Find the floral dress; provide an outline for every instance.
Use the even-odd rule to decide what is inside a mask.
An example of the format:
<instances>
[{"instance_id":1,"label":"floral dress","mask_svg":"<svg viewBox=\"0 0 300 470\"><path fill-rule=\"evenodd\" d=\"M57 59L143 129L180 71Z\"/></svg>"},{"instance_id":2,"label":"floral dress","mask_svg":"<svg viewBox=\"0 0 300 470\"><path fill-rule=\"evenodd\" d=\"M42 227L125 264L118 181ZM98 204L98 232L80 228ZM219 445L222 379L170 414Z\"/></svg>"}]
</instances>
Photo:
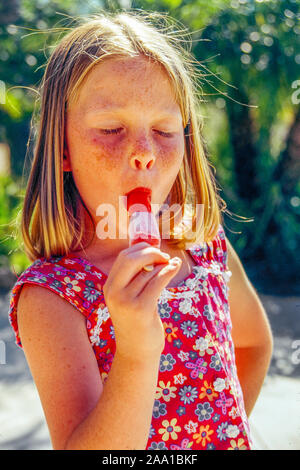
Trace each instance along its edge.
<instances>
[{"instance_id":1,"label":"floral dress","mask_svg":"<svg viewBox=\"0 0 300 470\"><path fill-rule=\"evenodd\" d=\"M158 301L158 309L165 331L165 346L160 358L159 372L153 406L152 418L146 450L168 450L210 450L233 449L250 450L252 445L248 420L245 412L243 397L236 370L234 348L231 333L232 326L228 300L228 282L232 273L227 268L227 253L224 229L219 225L218 233L212 241L194 245L187 249L197 264L189 275L176 287L164 288ZM104 384L109 373L116 349L114 330L109 311L105 303L103 288L107 276L84 258L71 254L63 256L38 259L21 274L11 291L9 319L16 336L16 344L22 347L18 332L17 315L17 302L23 284L28 283L43 286L68 301L85 316L88 336L98 363L99 371Z\"/></svg>"}]
</instances>

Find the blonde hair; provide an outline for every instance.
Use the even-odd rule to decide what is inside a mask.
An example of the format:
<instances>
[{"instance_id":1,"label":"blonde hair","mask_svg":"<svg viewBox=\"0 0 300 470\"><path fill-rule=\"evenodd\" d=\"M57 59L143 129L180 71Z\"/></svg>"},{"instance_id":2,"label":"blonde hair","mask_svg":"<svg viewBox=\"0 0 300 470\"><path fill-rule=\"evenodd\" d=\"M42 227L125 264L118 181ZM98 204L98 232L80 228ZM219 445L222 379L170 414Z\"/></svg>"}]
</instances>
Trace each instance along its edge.
<instances>
[{"instance_id":1,"label":"blonde hair","mask_svg":"<svg viewBox=\"0 0 300 470\"><path fill-rule=\"evenodd\" d=\"M208 159L202 134L203 123L198 110L199 103L198 96L199 87L194 58L181 39L183 31L168 31L170 21L161 12L129 11L105 12L77 20L78 24L65 35L55 48L48 61L40 88L41 102L39 125L28 182L26 189L21 219L21 232L26 254L31 261L41 257L59 256L82 248L87 221L95 224L76 187L71 172L63 172L63 158L65 142L65 124L68 105L76 99L81 84L93 66L106 58L145 55L157 63L161 64L169 76L175 93L175 98L181 109L185 138L185 152L182 166L170 192L168 200L168 205L179 204L185 214L185 205L193 206L193 210L188 214L192 223L187 230L182 230L180 238L176 233L176 227L172 230L169 243L180 248L203 239L208 242L214 238L222 221L222 213L226 208L226 203L218 194L212 166ZM202 223L198 224L196 204L202 204L204 209Z\"/></svg>"}]
</instances>

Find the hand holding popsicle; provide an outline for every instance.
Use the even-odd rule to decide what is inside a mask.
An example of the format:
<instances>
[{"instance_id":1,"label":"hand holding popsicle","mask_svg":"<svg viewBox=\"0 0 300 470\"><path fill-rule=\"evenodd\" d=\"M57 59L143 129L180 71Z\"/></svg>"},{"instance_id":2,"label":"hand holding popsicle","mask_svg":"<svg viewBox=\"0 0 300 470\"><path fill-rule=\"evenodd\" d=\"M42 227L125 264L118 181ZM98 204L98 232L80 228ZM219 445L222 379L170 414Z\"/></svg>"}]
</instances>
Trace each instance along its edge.
<instances>
[{"instance_id":1,"label":"hand holding popsicle","mask_svg":"<svg viewBox=\"0 0 300 470\"><path fill-rule=\"evenodd\" d=\"M171 259L168 253L163 253L160 249L160 234L154 216L151 212L150 195L148 188L144 188L140 191L132 191L128 201L130 220L129 235L130 247L121 251L111 269L103 288L104 295L106 304L109 310L114 327L117 349L117 354L133 363L137 362L152 361L159 358L165 344L165 334L163 325L158 312L158 300L163 289L178 272L181 264L181 260ZM139 207L134 204L139 204L142 199L144 205ZM153 266L151 272L147 270L147 266ZM140 271L144 271L143 276Z\"/></svg>"},{"instance_id":2,"label":"hand holding popsicle","mask_svg":"<svg viewBox=\"0 0 300 470\"><path fill-rule=\"evenodd\" d=\"M130 231L130 247L121 251L111 269L103 288L104 295L106 304L109 310L114 327L117 349L116 353L131 362L152 361L159 358L165 344L165 337L164 328L158 312L158 301L162 291L179 270L182 260L171 259L167 253L163 253L160 249L160 240L159 231L150 226L150 233L143 225L144 217L141 213L149 214L149 211L133 212L136 208L130 203L131 218L133 225ZM151 272L145 271L141 276L144 266L154 266ZM141 225L135 224L139 220Z\"/></svg>"},{"instance_id":3,"label":"hand holding popsicle","mask_svg":"<svg viewBox=\"0 0 300 470\"><path fill-rule=\"evenodd\" d=\"M165 345L165 337L164 328L158 312L158 301L162 291L179 270L181 263L181 259L178 264L168 260L163 252L145 242L140 242L120 252L110 271L109 275L103 287L104 296L114 327L117 350L117 354L133 363L147 361L152 361L159 357ZM152 272L141 273L143 266L156 263Z\"/></svg>"}]
</instances>

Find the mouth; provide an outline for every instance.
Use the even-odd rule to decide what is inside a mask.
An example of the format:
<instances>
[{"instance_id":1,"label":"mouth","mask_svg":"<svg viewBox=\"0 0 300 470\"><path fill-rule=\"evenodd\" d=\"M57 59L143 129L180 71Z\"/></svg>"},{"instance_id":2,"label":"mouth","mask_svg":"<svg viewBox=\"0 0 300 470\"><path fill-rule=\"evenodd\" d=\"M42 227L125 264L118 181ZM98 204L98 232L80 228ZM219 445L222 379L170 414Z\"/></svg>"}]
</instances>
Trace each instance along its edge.
<instances>
[{"instance_id":1,"label":"mouth","mask_svg":"<svg viewBox=\"0 0 300 470\"><path fill-rule=\"evenodd\" d=\"M149 188L144 186L140 186L134 188L125 194L126 198L128 198L124 202L127 210L128 212L132 205L140 203L146 205L147 209L151 211L151 202L152 190Z\"/></svg>"},{"instance_id":2,"label":"mouth","mask_svg":"<svg viewBox=\"0 0 300 470\"><path fill-rule=\"evenodd\" d=\"M137 186L139 187L135 187L123 195L128 196L130 193L135 192L144 192L150 194L152 194L152 189L146 186Z\"/></svg>"}]
</instances>

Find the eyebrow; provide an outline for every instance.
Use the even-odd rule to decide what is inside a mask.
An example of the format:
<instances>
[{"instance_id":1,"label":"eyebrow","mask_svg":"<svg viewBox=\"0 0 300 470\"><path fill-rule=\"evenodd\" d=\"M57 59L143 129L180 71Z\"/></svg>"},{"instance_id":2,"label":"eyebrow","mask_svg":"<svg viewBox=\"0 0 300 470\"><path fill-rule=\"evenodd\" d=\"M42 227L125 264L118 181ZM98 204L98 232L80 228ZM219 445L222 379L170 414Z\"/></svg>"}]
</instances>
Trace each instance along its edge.
<instances>
[{"instance_id":1,"label":"eyebrow","mask_svg":"<svg viewBox=\"0 0 300 470\"><path fill-rule=\"evenodd\" d=\"M110 105L104 105L106 106L102 109L97 110L93 110L87 113L87 116L95 116L105 114L110 114L114 112L116 113L121 112L125 112L127 108L118 107L120 106ZM177 121L178 119L182 119L181 114L174 110L174 108L165 108L163 109L158 111L161 117L166 118L170 118Z\"/></svg>"}]
</instances>

